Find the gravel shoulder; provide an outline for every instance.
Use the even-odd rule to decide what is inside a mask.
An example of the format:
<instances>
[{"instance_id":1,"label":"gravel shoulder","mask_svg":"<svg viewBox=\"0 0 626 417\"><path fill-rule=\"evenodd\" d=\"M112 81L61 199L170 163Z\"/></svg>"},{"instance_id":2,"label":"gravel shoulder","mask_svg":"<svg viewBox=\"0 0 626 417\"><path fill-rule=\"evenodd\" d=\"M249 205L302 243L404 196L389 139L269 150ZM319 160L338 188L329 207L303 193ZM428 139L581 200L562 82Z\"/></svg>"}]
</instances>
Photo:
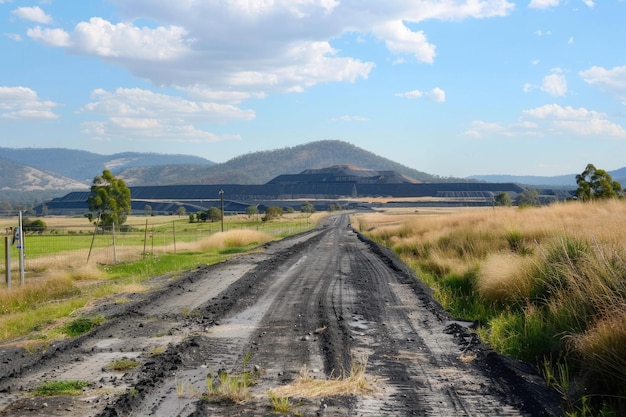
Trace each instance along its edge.
<instances>
[{"instance_id":1,"label":"gravel shoulder","mask_svg":"<svg viewBox=\"0 0 626 417\"><path fill-rule=\"evenodd\" d=\"M0 416L141 416L272 415L268 391L295 382L305 371L308 376L319 381L340 377L358 360L376 390L366 395L306 396L292 399L292 414L337 416L562 416L558 397L548 390L531 366L507 359L485 348L469 330L471 323L450 318L432 298L431 294L392 253L351 230L346 214L328 217L317 229L261 247L254 251L213 266L201 266L175 279L155 278L156 289L148 293L131 295L127 303L101 302L91 313L106 316L106 322L87 335L55 344L44 352L29 353L19 348L0 345ZM244 370L257 370L259 375L246 402L208 401L201 399L207 391L207 377L223 372L233 375ZM79 396L33 397L30 392L43 381L78 380L91 382ZM125 372L110 371L107 365L120 358L132 359L141 365Z\"/></svg>"}]
</instances>

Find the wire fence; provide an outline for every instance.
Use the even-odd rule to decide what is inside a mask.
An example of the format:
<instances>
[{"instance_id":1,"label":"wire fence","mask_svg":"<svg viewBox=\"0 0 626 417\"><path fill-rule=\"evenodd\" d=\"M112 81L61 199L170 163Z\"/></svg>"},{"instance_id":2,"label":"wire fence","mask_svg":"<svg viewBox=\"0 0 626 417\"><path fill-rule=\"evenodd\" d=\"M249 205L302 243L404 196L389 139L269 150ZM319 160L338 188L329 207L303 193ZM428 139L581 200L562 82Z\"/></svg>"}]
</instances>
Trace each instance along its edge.
<instances>
[{"instance_id":1,"label":"wire fence","mask_svg":"<svg viewBox=\"0 0 626 417\"><path fill-rule=\"evenodd\" d=\"M7 277L7 264L14 284L19 281L21 257L18 245L22 243L24 250L24 268L29 275L36 275L37 271L53 269L75 268L86 264L111 265L121 262L140 259L148 255L156 255L191 250L198 250L198 243L209 237L221 232L242 231L251 230L265 233L275 237L281 237L305 231L313 227L305 218L294 221L284 222L259 222L221 223L184 223L178 222L151 224L148 220L144 226L98 227L88 230L83 227L70 226L48 227L44 230L35 228L25 229L23 239L16 244L13 240L14 229L10 228L4 229L4 237L0 243L4 254L0 268L2 275Z\"/></svg>"}]
</instances>

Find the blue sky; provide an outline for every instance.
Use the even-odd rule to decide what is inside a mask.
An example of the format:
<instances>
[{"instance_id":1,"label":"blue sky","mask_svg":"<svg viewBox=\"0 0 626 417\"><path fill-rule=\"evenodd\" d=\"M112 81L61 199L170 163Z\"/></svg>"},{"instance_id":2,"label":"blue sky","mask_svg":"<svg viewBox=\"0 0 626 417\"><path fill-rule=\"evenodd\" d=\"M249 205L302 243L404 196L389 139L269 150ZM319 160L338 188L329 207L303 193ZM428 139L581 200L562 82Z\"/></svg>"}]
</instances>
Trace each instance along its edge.
<instances>
[{"instance_id":1,"label":"blue sky","mask_svg":"<svg viewBox=\"0 0 626 417\"><path fill-rule=\"evenodd\" d=\"M608 171L626 166L626 0L416 0L132 0L46 1L0 0L0 147L63 147L107 154L128 151L193 154L219 163L248 152L288 147L324 139L342 140L415 169L444 177L483 174L556 175L582 172L588 162Z\"/></svg>"}]
</instances>

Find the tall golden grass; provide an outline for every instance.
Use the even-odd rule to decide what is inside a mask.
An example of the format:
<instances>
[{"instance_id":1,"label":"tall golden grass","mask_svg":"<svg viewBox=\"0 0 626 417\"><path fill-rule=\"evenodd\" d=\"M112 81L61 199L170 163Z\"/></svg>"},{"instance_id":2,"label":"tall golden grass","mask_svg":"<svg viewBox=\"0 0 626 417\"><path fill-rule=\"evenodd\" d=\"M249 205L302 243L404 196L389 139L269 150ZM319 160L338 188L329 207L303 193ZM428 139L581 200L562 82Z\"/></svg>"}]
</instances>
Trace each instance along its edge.
<instances>
[{"instance_id":1,"label":"tall golden grass","mask_svg":"<svg viewBox=\"0 0 626 417\"><path fill-rule=\"evenodd\" d=\"M553 356L559 352L568 357L578 376L584 379L587 394L610 402L621 411L626 411L626 301L626 202L621 199L586 203L574 202L529 209L507 208L463 209L454 212L444 211L439 215L402 214L395 223L389 214L373 214L353 216L353 225L374 239L390 247L410 265L416 269L418 275L433 286L440 301L455 314L466 314L468 319L479 320L484 326L480 332L481 336L495 348L507 354L537 362L545 355Z\"/></svg>"}]
</instances>

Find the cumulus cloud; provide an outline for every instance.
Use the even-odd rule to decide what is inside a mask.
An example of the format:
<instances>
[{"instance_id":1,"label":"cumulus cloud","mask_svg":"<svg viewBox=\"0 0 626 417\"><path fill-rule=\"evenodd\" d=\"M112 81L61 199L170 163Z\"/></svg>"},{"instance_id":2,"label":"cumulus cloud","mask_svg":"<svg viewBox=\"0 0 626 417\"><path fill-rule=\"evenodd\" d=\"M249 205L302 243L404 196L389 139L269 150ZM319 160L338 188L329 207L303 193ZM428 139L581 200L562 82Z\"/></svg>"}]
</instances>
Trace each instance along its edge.
<instances>
[{"instance_id":1,"label":"cumulus cloud","mask_svg":"<svg viewBox=\"0 0 626 417\"><path fill-rule=\"evenodd\" d=\"M432 101L441 103L446 101L446 95L445 91L437 87L425 92L418 90L414 90L402 93L395 94L397 95L395 96L410 99L416 99L424 97Z\"/></svg>"},{"instance_id":2,"label":"cumulus cloud","mask_svg":"<svg viewBox=\"0 0 626 417\"><path fill-rule=\"evenodd\" d=\"M536 119L548 122L554 130L561 131L568 131L583 136L595 136L599 137L606 136L626 138L626 130L621 126L608 120L606 114L594 111L581 107L577 109L570 106L562 107L556 104L551 104L524 111L524 114Z\"/></svg>"},{"instance_id":3,"label":"cumulus cloud","mask_svg":"<svg viewBox=\"0 0 626 417\"><path fill-rule=\"evenodd\" d=\"M625 103L626 103L626 65L608 69L598 66L594 66L586 70L579 73L585 82L596 87L605 93L612 96Z\"/></svg>"},{"instance_id":4,"label":"cumulus cloud","mask_svg":"<svg viewBox=\"0 0 626 417\"><path fill-rule=\"evenodd\" d=\"M174 2L162 0L114 0L125 23L110 22L97 16L72 28L57 28L55 32L34 28L29 36L50 45L67 47L74 53L95 56L126 68L135 75L150 80L156 84L218 92L231 91L243 92L256 96L271 92L300 91L321 83L336 82L354 82L367 78L376 65L359 58L346 56L331 43L346 33L354 34L361 39L375 39L383 43L397 62L417 61L431 64L436 57L436 45L428 41L427 32L415 29L415 25L428 19L451 20L490 18L509 15L516 5L508 0L459 0L408 2L401 0L390 0L383 3L371 0L294 0L211 2L196 0ZM132 21L151 17L151 27L137 27Z\"/></svg>"},{"instance_id":5,"label":"cumulus cloud","mask_svg":"<svg viewBox=\"0 0 626 417\"><path fill-rule=\"evenodd\" d=\"M32 7L21 7L14 10L10 13L22 19L39 23L46 24L51 23L52 19L50 15L46 14L40 7L36 6Z\"/></svg>"},{"instance_id":6,"label":"cumulus cloud","mask_svg":"<svg viewBox=\"0 0 626 417\"><path fill-rule=\"evenodd\" d=\"M190 52L188 44L193 41L186 39L187 33L183 28L178 26L160 27L153 29L145 27L140 28L126 23L113 24L101 18L94 17L87 22L82 22L77 25L71 35L73 48L75 52L94 55L104 58L121 59L145 61L170 61L183 57Z\"/></svg>"},{"instance_id":7,"label":"cumulus cloud","mask_svg":"<svg viewBox=\"0 0 626 417\"><path fill-rule=\"evenodd\" d=\"M542 9L546 9L551 7L555 7L559 6L560 2L560 0L532 0L529 4L530 9L531 8Z\"/></svg>"},{"instance_id":8,"label":"cumulus cloud","mask_svg":"<svg viewBox=\"0 0 626 417\"><path fill-rule=\"evenodd\" d=\"M554 97L560 97L565 95L568 90L566 77L559 73L554 73L544 77L542 81L541 90L549 94Z\"/></svg>"},{"instance_id":9,"label":"cumulus cloud","mask_svg":"<svg viewBox=\"0 0 626 417\"><path fill-rule=\"evenodd\" d=\"M220 136L201 129L195 125L205 123L244 120L252 120L256 114L250 110L243 110L232 105L188 100L180 97L155 93L151 91L136 88L132 89L120 88L113 92L100 89L94 90L91 97L92 101L82 108L80 112L104 116L107 121L90 121L83 124L83 132L95 139L104 139L112 137L123 137L139 140L151 139L155 140L200 143L229 139L233 136Z\"/></svg>"},{"instance_id":10,"label":"cumulus cloud","mask_svg":"<svg viewBox=\"0 0 626 417\"><path fill-rule=\"evenodd\" d=\"M439 88L435 88L425 93L425 96L430 100L440 103L445 102L446 98L446 92Z\"/></svg>"},{"instance_id":11,"label":"cumulus cloud","mask_svg":"<svg viewBox=\"0 0 626 417\"><path fill-rule=\"evenodd\" d=\"M51 101L42 101L34 90L26 87L18 86L14 87L4 86L0 86L0 118L14 120L48 120L60 117L51 110L60 105Z\"/></svg>"},{"instance_id":12,"label":"cumulus cloud","mask_svg":"<svg viewBox=\"0 0 626 417\"><path fill-rule=\"evenodd\" d=\"M423 93L419 90L413 90L408 92L400 93L396 94L397 97L401 97L409 99L415 99L419 98L423 96Z\"/></svg>"},{"instance_id":13,"label":"cumulus cloud","mask_svg":"<svg viewBox=\"0 0 626 417\"><path fill-rule=\"evenodd\" d=\"M582 107L576 108L569 106L564 107L557 104L549 104L523 111L518 121L510 124L475 121L470 126L462 135L477 138L499 136L517 137L540 136L581 137L592 137L596 139L615 138L626 138L626 130L620 125L609 120L606 114Z\"/></svg>"},{"instance_id":14,"label":"cumulus cloud","mask_svg":"<svg viewBox=\"0 0 626 417\"><path fill-rule=\"evenodd\" d=\"M37 40L47 45L55 47L67 47L71 46L71 42L70 35L66 32L61 29L43 29L38 26L37 27L28 29L26 34L32 39Z\"/></svg>"}]
</instances>

